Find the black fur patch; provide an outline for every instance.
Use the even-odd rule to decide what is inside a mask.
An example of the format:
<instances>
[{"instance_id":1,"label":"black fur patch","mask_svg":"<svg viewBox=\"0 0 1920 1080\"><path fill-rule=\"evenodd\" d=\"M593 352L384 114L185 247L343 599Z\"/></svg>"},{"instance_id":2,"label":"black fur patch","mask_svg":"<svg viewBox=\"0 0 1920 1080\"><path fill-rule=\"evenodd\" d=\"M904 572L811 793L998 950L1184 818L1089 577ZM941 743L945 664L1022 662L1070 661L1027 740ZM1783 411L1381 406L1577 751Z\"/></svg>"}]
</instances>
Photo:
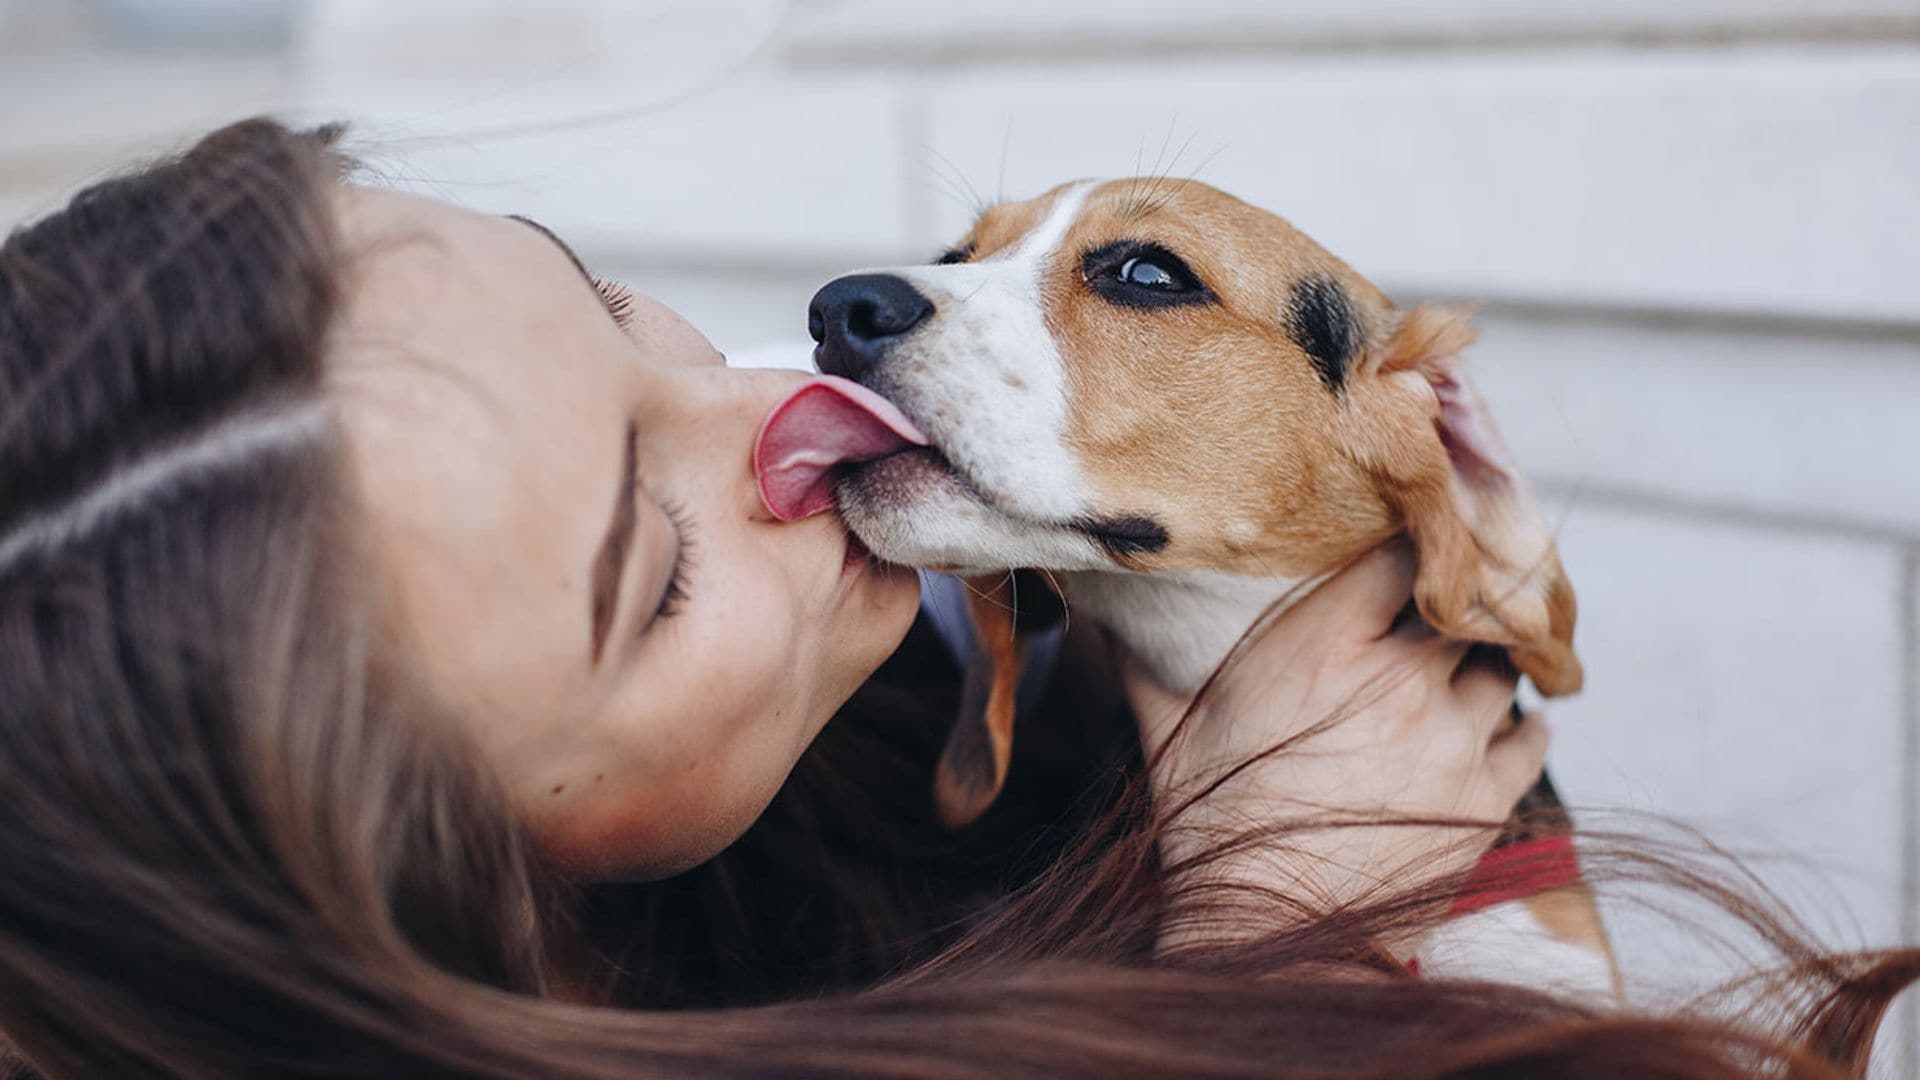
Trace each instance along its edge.
<instances>
[{"instance_id":1,"label":"black fur patch","mask_svg":"<svg viewBox=\"0 0 1920 1080\"><path fill-rule=\"evenodd\" d=\"M1086 522L1079 526L1082 531L1101 545L1114 557L1121 558L1153 553L1165 548L1169 541L1169 536L1165 528L1151 519L1139 516L1123 516Z\"/></svg>"},{"instance_id":2,"label":"black fur patch","mask_svg":"<svg viewBox=\"0 0 1920 1080\"><path fill-rule=\"evenodd\" d=\"M1360 343L1360 336L1351 301L1342 287L1330 278L1318 277L1301 281L1293 289L1288 321L1290 333L1312 359L1322 380L1332 392L1339 393L1344 387L1348 371Z\"/></svg>"},{"instance_id":3,"label":"black fur patch","mask_svg":"<svg viewBox=\"0 0 1920 1080\"><path fill-rule=\"evenodd\" d=\"M1013 601L1016 629L1021 633L1028 633L1049 628L1063 621L1066 615L1065 603L1044 576L1031 570L1020 569L1013 571Z\"/></svg>"}]
</instances>

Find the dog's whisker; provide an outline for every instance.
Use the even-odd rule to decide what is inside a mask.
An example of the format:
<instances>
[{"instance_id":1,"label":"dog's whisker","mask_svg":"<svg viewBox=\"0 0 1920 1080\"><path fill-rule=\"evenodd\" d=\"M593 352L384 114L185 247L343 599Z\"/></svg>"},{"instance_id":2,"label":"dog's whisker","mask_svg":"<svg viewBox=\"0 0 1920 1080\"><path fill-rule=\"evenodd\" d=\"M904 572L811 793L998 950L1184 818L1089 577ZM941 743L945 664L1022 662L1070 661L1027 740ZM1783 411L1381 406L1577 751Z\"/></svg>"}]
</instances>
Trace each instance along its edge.
<instances>
[{"instance_id":1,"label":"dog's whisker","mask_svg":"<svg viewBox=\"0 0 1920 1080\"><path fill-rule=\"evenodd\" d=\"M1159 149L1156 153L1153 165L1148 171L1149 177L1157 176L1160 172L1166 153L1171 145L1177 125L1177 118L1170 118Z\"/></svg>"},{"instance_id":2,"label":"dog's whisker","mask_svg":"<svg viewBox=\"0 0 1920 1080\"><path fill-rule=\"evenodd\" d=\"M1013 122L1013 118L1009 116L1004 130L997 174L995 205L1005 201L1006 197L1005 185L1006 173Z\"/></svg>"},{"instance_id":3,"label":"dog's whisker","mask_svg":"<svg viewBox=\"0 0 1920 1080\"><path fill-rule=\"evenodd\" d=\"M1187 182L1198 182L1202 174L1208 167L1228 149L1228 145L1223 143L1212 150L1200 162L1185 178Z\"/></svg>"},{"instance_id":4,"label":"dog's whisker","mask_svg":"<svg viewBox=\"0 0 1920 1080\"><path fill-rule=\"evenodd\" d=\"M1197 133L1189 135L1165 166L1153 180L1146 211L1147 215L1165 205L1170 200L1177 189L1170 181L1173 173L1197 137Z\"/></svg>"},{"instance_id":5,"label":"dog's whisker","mask_svg":"<svg viewBox=\"0 0 1920 1080\"><path fill-rule=\"evenodd\" d=\"M952 163L927 145L923 144L917 148L918 165L931 179L939 182L945 195L963 208L973 211L975 207L961 178L957 178L952 171Z\"/></svg>"},{"instance_id":6,"label":"dog's whisker","mask_svg":"<svg viewBox=\"0 0 1920 1080\"><path fill-rule=\"evenodd\" d=\"M984 212L990 205L979 193L961 168L934 147L928 146L927 150L947 166L952 172L969 196L976 214Z\"/></svg>"},{"instance_id":7,"label":"dog's whisker","mask_svg":"<svg viewBox=\"0 0 1920 1080\"><path fill-rule=\"evenodd\" d=\"M1168 151L1171 146L1178 119L1170 119L1162 141L1151 166L1143 173L1136 167L1136 182L1139 189L1139 197L1130 201L1130 209L1136 210L1152 199ZM1136 219L1135 215L1130 214L1130 220Z\"/></svg>"},{"instance_id":8,"label":"dog's whisker","mask_svg":"<svg viewBox=\"0 0 1920 1080\"><path fill-rule=\"evenodd\" d=\"M951 161L928 146L921 146L919 154L918 166L932 179L938 181L947 197L971 216L977 216L983 209L978 194L958 171Z\"/></svg>"},{"instance_id":9,"label":"dog's whisker","mask_svg":"<svg viewBox=\"0 0 1920 1080\"><path fill-rule=\"evenodd\" d=\"M1010 599L1010 611L1014 617L1009 620L1008 633L1008 639L1010 643L1017 643L1018 635L1019 602L1018 589L1018 573L1010 568L1006 573L1007 586Z\"/></svg>"},{"instance_id":10,"label":"dog's whisker","mask_svg":"<svg viewBox=\"0 0 1920 1080\"><path fill-rule=\"evenodd\" d=\"M1160 182L1158 192L1135 208L1128 220L1137 221L1153 215L1168 206L1179 193L1179 185L1172 182ZM1182 183L1197 182L1201 173L1226 150L1226 145L1216 148L1203 158L1195 169L1183 177Z\"/></svg>"},{"instance_id":11,"label":"dog's whisker","mask_svg":"<svg viewBox=\"0 0 1920 1080\"><path fill-rule=\"evenodd\" d=\"M942 178L920 178L910 179L909 182L921 189L940 196L965 210L969 209L965 196L956 190Z\"/></svg>"},{"instance_id":12,"label":"dog's whisker","mask_svg":"<svg viewBox=\"0 0 1920 1080\"><path fill-rule=\"evenodd\" d=\"M1136 157L1132 169L1128 175L1128 184L1126 200L1123 205L1122 219L1132 221L1132 208L1136 205L1141 185L1141 178L1145 141L1143 136L1136 148Z\"/></svg>"},{"instance_id":13,"label":"dog's whisker","mask_svg":"<svg viewBox=\"0 0 1920 1080\"><path fill-rule=\"evenodd\" d=\"M1066 591L1062 584L1051 569L1041 567L1035 569L1046 581L1058 597L1062 608L1062 631L1063 635L1071 630L1071 607L1068 601Z\"/></svg>"},{"instance_id":14,"label":"dog's whisker","mask_svg":"<svg viewBox=\"0 0 1920 1080\"><path fill-rule=\"evenodd\" d=\"M962 577L955 577L974 597L1003 611L1013 614L1017 614L1017 609L1005 602L998 599L993 593L984 591Z\"/></svg>"}]
</instances>

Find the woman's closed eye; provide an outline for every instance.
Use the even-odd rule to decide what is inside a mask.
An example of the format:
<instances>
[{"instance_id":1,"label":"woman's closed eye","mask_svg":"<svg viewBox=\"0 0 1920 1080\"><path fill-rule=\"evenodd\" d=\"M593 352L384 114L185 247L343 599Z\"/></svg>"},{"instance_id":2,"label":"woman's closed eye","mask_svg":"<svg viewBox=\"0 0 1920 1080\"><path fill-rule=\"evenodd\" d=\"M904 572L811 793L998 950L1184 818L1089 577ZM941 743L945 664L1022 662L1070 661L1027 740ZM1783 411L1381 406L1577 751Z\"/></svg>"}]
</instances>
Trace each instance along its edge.
<instances>
[{"instance_id":1,"label":"woman's closed eye","mask_svg":"<svg viewBox=\"0 0 1920 1080\"><path fill-rule=\"evenodd\" d=\"M647 624L676 615L683 609L688 600L688 578L692 562L693 542L692 520L682 504L675 502L663 502L659 505L674 528L677 537L673 566L652 619Z\"/></svg>"},{"instance_id":2,"label":"woman's closed eye","mask_svg":"<svg viewBox=\"0 0 1920 1080\"><path fill-rule=\"evenodd\" d=\"M634 312L634 294L631 288L617 281L596 276L590 279L595 290L613 321L624 331L630 331Z\"/></svg>"},{"instance_id":3,"label":"woman's closed eye","mask_svg":"<svg viewBox=\"0 0 1920 1080\"><path fill-rule=\"evenodd\" d=\"M619 607L623 578L637 592L641 588L628 571L629 563L640 562L644 568L666 563L670 568L651 607L642 607L640 594L624 605L632 612L625 640L638 641L660 619L670 617L682 610L688 599L688 579L692 563L692 517L678 501L651 497L637 471L638 426L630 420L626 425L619 487L603 538L589 564L590 595L591 661L597 665L603 654L602 648ZM665 521L640 526L642 496Z\"/></svg>"},{"instance_id":4,"label":"woman's closed eye","mask_svg":"<svg viewBox=\"0 0 1920 1080\"><path fill-rule=\"evenodd\" d=\"M614 323L624 331L630 331L635 307L635 294L631 288L619 282L592 274L576 252L547 227L523 215L509 214L508 218L527 226L543 236L557 248L596 292Z\"/></svg>"}]
</instances>

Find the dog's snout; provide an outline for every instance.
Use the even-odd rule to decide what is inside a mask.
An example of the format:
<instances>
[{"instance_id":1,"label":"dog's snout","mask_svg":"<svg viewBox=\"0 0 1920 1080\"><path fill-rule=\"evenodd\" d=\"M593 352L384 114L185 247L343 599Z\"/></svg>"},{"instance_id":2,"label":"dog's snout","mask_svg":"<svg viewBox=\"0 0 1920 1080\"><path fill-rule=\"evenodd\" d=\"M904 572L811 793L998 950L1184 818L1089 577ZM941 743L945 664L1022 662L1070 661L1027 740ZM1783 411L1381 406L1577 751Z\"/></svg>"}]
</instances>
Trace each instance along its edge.
<instances>
[{"instance_id":1,"label":"dog's snout","mask_svg":"<svg viewBox=\"0 0 1920 1080\"><path fill-rule=\"evenodd\" d=\"M934 313L934 304L904 279L890 274L863 274L843 277L830 282L815 294L809 308L809 333L818 344L815 359L821 371L855 380L880 359L890 345Z\"/></svg>"}]
</instances>

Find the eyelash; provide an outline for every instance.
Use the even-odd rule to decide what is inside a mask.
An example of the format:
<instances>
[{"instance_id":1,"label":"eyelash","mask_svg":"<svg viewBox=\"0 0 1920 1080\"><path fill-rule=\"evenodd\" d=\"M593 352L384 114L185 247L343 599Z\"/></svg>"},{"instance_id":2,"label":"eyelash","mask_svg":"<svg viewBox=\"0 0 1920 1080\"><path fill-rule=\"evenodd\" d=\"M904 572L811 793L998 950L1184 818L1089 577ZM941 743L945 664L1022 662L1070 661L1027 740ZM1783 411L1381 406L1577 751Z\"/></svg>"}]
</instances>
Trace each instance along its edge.
<instances>
[{"instance_id":1,"label":"eyelash","mask_svg":"<svg viewBox=\"0 0 1920 1080\"><path fill-rule=\"evenodd\" d=\"M688 599L688 579L694 545L691 519L682 504L667 502L660 506L678 534L679 540L675 563L658 609L655 614L656 619L671 618L682 610Z\"/></svg>"},{"instance_id":2,"label":"eyelash","mask_svg":"<svg viewBox=\"0 0 1920 1080\"><path fill-rule=\"evenodd\" d=\"M630 288L613 280L595 277L592 283L607 311L617 325L624 330L629 329L634 305L634 294Z\"/></svg>"}]
</instances>

